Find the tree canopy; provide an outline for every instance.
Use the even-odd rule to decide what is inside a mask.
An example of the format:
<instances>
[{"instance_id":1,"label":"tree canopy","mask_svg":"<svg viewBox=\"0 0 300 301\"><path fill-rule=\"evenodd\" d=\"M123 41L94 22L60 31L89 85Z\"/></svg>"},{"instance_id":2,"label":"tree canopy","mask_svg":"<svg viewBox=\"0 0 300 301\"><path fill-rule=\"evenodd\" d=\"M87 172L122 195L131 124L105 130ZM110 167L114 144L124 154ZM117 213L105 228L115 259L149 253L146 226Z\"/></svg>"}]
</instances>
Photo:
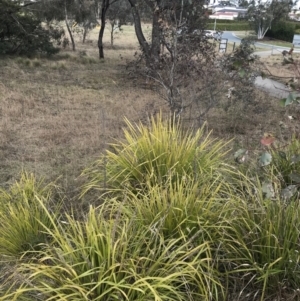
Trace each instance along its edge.
<instances>
[{"instance_id":1,"label":"tree canopy","mask_svg":"<svg viewBox=\"0 0 300 301\"><path fill-rule=\"evenodd\" d=\"M256 33L258 39L263 39L268 30L271 29L272 24L288 17L288 14L297 1L287 0L278 0L260 1L252 0L248 8L248 17L249 21Z\"/></svg>"},{"instance_id":2,"label":"tree canopy","mask_svg":"<svg viewBox=\"0 0 300 301\"><path fill-rule=\"evenodd\" d=\"M43 52L51 55L59 50L53 45L53 40L59 43L64 31L50 26L47 28L42 27L40 18L30 10L28 9L29 5L22 5L19 1L3 0L0 3L0 54L25 54L30 55L36 52Z\"/></svg>"}]
</instances>

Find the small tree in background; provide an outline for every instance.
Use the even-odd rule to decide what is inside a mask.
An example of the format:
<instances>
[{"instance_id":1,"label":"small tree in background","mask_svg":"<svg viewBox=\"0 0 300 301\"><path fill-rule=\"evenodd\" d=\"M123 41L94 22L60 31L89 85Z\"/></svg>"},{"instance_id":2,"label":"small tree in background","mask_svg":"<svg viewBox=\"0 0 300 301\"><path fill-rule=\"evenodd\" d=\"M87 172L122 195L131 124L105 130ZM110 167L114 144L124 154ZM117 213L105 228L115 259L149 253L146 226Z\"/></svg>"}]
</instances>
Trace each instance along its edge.
<instances>
[{"instance_id":1,"label":"small tree in background","mask_svg":"<svg viewBox=\"0 0 300 301\"><path fill-rule=\"evenodd\" d=\"M152 10L153 18L152 39L150 43L144 39L140 30L140 24L136 16L137 6L132 7L135 17L136 32L140 42L142 53L134 65L134 74L141 74L156 83L160 94L166 101L171 111L177 116L184 114L187 118L195 120L201 125L205 120L210 109L225 105L221 102L231 103L243 99L243 104L250 103L253 98L253 82L254 75L253 64L255 57L250 55L253 51L251 43L243 43L234 53L227 55L220 55L217 51L216 40L205 35L206 21L206 10L199 1L166 2L160 7L155 5ZM242 52L244 57L239 59Z\"/></svg>"},{"instance_id":2,"label":"small tree in background","mask_svg":"<svg viewBox=\"0 0 300 301\"><path fill-rule=\"evenodd\" d=\"M99 54L99 58L102 59L104 58L104 54L103 41L104 32L106 24L107 12L110 7L113 3L117 2L119 0L101 0L101 11L100 15L101 23L100 29L98 37L98 44Z\"/></svg>"},{"instance_id":3,"label":"small tree in background","mask_svg":"<svg viewBox=\"0 0 300 301\"><path fill-rule=\"evenodd\" d=\"M121 27L128 22L132 20L130 12L130 6L127 0L119 0L118 2L112 3L107 13L107 19L109 19L111 27L110 29L111 43L112 48L114 44L114 40L115 32L122 30Z\"/></svg>"},{"instance_id":4,"label":"small tree in background","mask_svg":"<svg viewBox=\"0 0 300 301\"><path fill-rule=\"evenodd\" d=\"M255 31L258 39L263 39L268 30L271 28L271 25L274 19L274 17L270 6L271 2L262 3L262 1L258 1L258 4L254 0L250 5L248 9L248 15L249 21L251 25Z\"/></svg>"},{"instance_id":5,"label":"small tree in background","mask_svg":"<svg viewBox=\"0 0 300 301\"><path fill-rule=\"evenodd\" d=\"M96 8L97 8L96 2L91 2L85 1L79 5L77 3L76 9L74 12L74 17L75 21L78 25L78 26L82 28L82 43L85 43L88 33L98 25Z\"/></svg>"}]
</instances>

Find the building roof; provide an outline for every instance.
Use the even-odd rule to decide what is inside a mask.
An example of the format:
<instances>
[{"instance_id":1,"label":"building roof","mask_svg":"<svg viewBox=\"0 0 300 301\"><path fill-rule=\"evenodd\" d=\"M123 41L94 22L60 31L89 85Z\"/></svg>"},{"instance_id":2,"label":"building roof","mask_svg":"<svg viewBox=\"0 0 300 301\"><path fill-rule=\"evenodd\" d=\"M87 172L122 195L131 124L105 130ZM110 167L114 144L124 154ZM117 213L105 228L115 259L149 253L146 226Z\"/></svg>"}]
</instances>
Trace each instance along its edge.
<instances>
[{"instance_id":1,"label":"building roof","mask_svg":"<svg viewBox=\"0 0 300 301\"><path fill-rule=\"evenodd\" d=\"M218 12L229 12L246 13L247 11L247 9L238 7L229 7L231 6L227 7L217 6L218 7L214 7L213 12L213 13Z\"/></svg>"}]
</instances>

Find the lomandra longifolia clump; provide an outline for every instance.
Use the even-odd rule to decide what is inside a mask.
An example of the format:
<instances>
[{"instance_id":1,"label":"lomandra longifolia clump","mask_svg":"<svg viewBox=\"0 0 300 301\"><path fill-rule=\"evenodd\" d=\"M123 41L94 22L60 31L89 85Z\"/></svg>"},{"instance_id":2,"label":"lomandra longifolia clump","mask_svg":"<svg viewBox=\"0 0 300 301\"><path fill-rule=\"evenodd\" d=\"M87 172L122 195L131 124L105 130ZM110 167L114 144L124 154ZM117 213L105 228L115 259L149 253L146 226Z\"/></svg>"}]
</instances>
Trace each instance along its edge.
<instances>
[{"instance_id":1,"label":"lomandra longifolia clump","mask_svg":"<svg viewBox=\"0 0 300 301\"><path fill-rule=\"evenodd\" d=\"M9 258L12 260L18 259L28 251L31 251L36 249L40 243L44 243L47 239L47 235L44 230L44 225L50 226L50 221L48 216L41 204L42 203L48 206L51 198L51 187L38 180L31 174L23 172L21 176L20 180L10 186L9 189L0 191L0 255L5 256L6 260Z\"/></svg>"},{"instance_id":2,"label":"lomandra longifolia clump","mask_svg":"<svg viewBox=\"0 0 300 301\"><path fill-rule=\"evenodd\" d=\"M27 276L26 281L21 286L16 284L6 291L3 300L22 300L28 297L43 296L43 300L56 300L77 301L88 300L95 301L114 300L135 301L140 300L183 301L191 299L208 301L222 293L222 289L215 276L211 262L210 246L207 242L200 244L182 235L177 238L166 238L154 223L146 226L140 224L133 216L125 218L121 212L122 219L105 211L106 206L114 200L108 200L108 204L104 204L100 210L92 208L86 216L84 222L74 220L72 216L67 216L63 223L59 224L53 220L54 224L51 228L45 230L53 241L52 245L47 244L36 253L40 261L22 264L18 270L19 274Z\"/></svg>"},{"instance_id":3,"label":"lomandra longifolia clump","mask_svg":"<svg viewBox=\"0 0 300 301\"><path fill-rule=\"evenodd\" d=\"M184 130L179 122L174 119L164 120L159 114L156 118L152 116L149 126L141 124L135 125L126 120L127 127L124 131L125 141L119 141L111 146L113 150L107 152L89 168L87 168L82 174L88 178L83 188L83 194L92 189L96 189L102 192L104 191L114 192L125 188L130 190L131 192L143 189L145 183L156 185L157 184L162 184L170 180L170 175L174 182L188 175L198 178L203 177L213 179L224 170L222 161L226 153L224 141L218 140L214 140L204 133L204 128L199 129L195 132Z\"/></svg>"}]
</instances>

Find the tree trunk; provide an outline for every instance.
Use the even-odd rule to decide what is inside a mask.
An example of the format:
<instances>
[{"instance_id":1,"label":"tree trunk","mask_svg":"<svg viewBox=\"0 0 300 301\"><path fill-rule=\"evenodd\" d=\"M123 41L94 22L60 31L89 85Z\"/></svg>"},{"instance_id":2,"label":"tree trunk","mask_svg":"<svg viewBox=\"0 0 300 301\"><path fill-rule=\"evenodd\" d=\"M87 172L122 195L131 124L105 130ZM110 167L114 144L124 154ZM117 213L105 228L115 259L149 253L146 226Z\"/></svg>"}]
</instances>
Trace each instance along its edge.
<instances>
[{"instance_id":1,"label":"tree trunk","mask_svg":"<svg viewBox=\"0 0 300 301\"><path fill-rule=\"evenodd\" d=\"M71 31L68 21L67 7L65 2L65 21L68 32L72 43L72 50L75 51L76 51L75 46L75 42Z\"/></svg>"},{"instance_id":2,"label":"tree trunk","mask_svg":"<svg viewBox=\"0 0 300 301\"><path fill-rule=\"evenodd\" d=\"M131 9L134 21L136 35L139 43L142 49L146 56L146 59L149 60L151 56L151 53L149 45L146 40L142 30L141 24L141 20L137 9L136 6L136 1L134 0L128 0L131 6Z\"/></svg>"},{"instance_id":3,"label":"tree trunk","mask_svg":"<svg viewBox=\"0 0 300 301\"><path fill-rule=\"evenodd\" d=\"M106 23L105 19L107 10L109 6L109 0L102 0L101 17L101 25L98 38L99 57L101 59L105 58L104 57L103 42L103 38L105 27L105 23Z\"/></svg>"},{"instance_id":4,"label":"tree trunk","mask_svg":"<svg viewBox=\"0 0 300 301\"><path fill-rule=\"evenodd\" d=\"M84 45L88 31L88 29L85 25L83 31L83 38L82 42Z\"/></svg>"},{"instance_id":5,"label":"tree trunk","mask_svg":"<svg viewBox=\"0 0 300 301\"><path fill-rule=\"evenodd\" d=\"M114 20L111 24L111 47L113 47L114 41L114 29L115 23Z\"/></svg>"},{"instance_id":6,"label":"tree trunk","mask_svg":"<svg viewBox=\"0 0 300 301\"><path fill-rule=\"evenodd\" d=\"M160 53L161 37L161 26L159 18L159 11L157 10L153 12L152 27L152 38L151 51L151 55L155 62L158 62L159 60Z\"/></svg>"}]
</instances>

